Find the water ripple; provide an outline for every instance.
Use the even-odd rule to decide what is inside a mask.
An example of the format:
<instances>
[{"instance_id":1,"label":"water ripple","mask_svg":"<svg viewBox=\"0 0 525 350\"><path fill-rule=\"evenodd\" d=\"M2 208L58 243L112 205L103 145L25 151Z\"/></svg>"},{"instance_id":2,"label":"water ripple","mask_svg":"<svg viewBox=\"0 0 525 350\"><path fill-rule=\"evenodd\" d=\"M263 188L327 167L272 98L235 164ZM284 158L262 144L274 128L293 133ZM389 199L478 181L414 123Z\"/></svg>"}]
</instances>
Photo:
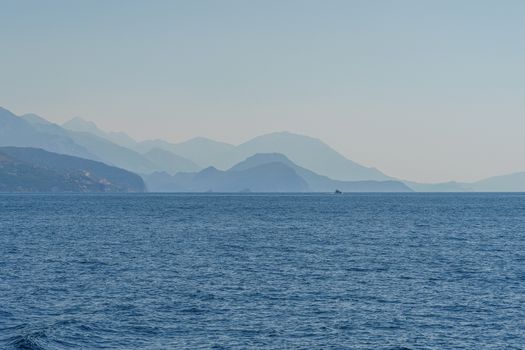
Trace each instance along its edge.
<instances>
[{"instance_id":1,"label":"water ripple","mask_svg":"<svg viewBox=\"0 0 525 350\"><path fill-rule=\"evenodd\" d=\"M348 196L314 195L147 195L0 195L0 349L8 349L326 349L521 349L525 343L525 196L520 194L363 194Z\"/></svg>"}]
</instances>

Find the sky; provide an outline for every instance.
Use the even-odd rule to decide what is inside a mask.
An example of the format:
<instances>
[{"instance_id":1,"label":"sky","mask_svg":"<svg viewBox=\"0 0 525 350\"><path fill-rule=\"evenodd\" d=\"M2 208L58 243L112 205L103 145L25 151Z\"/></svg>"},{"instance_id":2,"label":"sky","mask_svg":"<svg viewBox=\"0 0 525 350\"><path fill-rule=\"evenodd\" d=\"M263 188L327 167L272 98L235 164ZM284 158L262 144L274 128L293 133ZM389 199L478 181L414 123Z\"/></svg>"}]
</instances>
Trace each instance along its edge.
<instances>
[{"instance_id":1,"label":"sky","mask_svg":"<svg viewBox=\"0 0 525 350\"><path fill-rule=\"evenodd\" d=\"M176 142L199 136L237 144L264 133L284 130L320 138L347 157L364 165L376 167L392 177L425 182L466 181L525 170L525 1L517 0L396 0L316 0L208 0L167 1L100 0L80 1L0 0L0 105L18 114L33 112L58 123L77 117L93 121L105 130L124 131L138 139L161 138Z\"/></svg>"}]
</instances>

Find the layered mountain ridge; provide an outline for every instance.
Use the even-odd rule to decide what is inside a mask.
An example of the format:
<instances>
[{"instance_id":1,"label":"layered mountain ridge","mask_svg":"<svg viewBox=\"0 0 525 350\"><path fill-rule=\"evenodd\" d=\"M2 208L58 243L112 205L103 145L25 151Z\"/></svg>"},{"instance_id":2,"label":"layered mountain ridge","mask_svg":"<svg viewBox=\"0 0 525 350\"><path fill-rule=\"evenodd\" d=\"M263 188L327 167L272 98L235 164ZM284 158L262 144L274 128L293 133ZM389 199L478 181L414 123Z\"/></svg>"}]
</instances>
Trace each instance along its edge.
<instances>
[{"instance_id":1,"label":"layered mountain ridge","mask_svg":"<svg viewBox=\"0 0 525 350\"><path fill-rule=\"evenodd\" d=\"M174 191L196 191L331 192L337 189L346 192L391 192L406 191L429 192L502 191L525 191L525 172L499 176L472 183L453 182L433 184L425 184L394 179L375 168L363 166L345 157L320 140L310 137L287 132L277 132L258 136L237 146L200 137L177 143L160 140L138 141L122 132L108 132L100 129L95 123L76 117L60 126L34 114L16 115L0 106L0 146L35 148L58 154L67 155L100 162L139 174L144 178L151 190Z\"/></svg>"},{"instance_id":2,"label":"layered mountain ridge","mask_svg":"<svg viewBox=\"0 0 525 350\"><path fill-rule=\"evenodd\" d=\"M333 180L297 165L285 156L277 153L270 154L256 154L237 164L225 171L212 167L207 168L199 172L191 173L181 173L171 176L167 174L155 173L144 177L149 190L155 192L332 192L336 190L348 192L411 192L412 190L401 182L389 180L385 181L347 181Z\"/></svg>"}]
</instances>

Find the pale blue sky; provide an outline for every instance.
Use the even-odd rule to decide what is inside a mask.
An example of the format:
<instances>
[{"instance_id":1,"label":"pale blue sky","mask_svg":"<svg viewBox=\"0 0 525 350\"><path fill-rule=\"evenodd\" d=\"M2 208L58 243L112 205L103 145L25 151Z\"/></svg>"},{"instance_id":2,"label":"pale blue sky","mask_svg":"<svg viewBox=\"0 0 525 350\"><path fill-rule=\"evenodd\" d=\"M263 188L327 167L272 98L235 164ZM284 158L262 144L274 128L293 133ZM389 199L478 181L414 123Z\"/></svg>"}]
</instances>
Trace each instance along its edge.
<instances>
[{"instance_id":1,"label":"pale blue sky","mask_svg":"<svg viewBox=\"0 0 525 350\"><path fill-rule=\"evenodd\" d=\"M306 1L248 1L108 1L0 0L0 105L19 113L34 112L59 123L76 115L94 121L105 129L125 131L139 139L161 137L175 142L200 135L236 144L266 132L286 130L321 138L347 156L366 165L377 167L391 176L422 181L474 180L488 176L525 170L525 1L416 0L412 1Z\"/></svg>"}]
</instances>

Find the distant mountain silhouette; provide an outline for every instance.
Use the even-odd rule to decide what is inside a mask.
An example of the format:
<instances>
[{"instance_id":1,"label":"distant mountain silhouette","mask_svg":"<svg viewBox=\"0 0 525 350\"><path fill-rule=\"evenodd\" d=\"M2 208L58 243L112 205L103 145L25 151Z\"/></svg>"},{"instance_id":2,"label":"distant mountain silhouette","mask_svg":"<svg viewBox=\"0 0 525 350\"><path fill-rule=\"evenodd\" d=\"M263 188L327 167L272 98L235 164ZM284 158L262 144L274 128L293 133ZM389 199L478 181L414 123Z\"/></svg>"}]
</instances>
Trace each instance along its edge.
<instances>
[{"instance_id":1,"label":"distant mountain silhouette","mask_svg":"<svg viewBox=\"0 0 525 350\"><path fill-rule=\"evenodd\" d=\"M333 180L326 176L320 175L308 169L299 166L282 154L276 153L271 153L267 154L256 154L239 163L231 168L231 170L242 170L265 164L272 162L278 162L286 165L291 168L308 183L309 190L313 192L331 192L338 189L344 192L411 192L412 190L402 182L390 180L380 181L345 181Z\"/></svg>"},{"instance_id":2,"label":"distant mountain silhouette","mask_svg":"<svg viewBox=\"0 0 525 350\"><path fill-rule=\"evenodd\" d=\"M44 123L33 115L27 117L28 120L18 117L11 112L5 109L0 107L0 146L8 146L31 147L41 148L53 152L98 160L97 157L85 148L77 144L65 133L51 133L43 132L40 128Z\"/></svg>"},{"instance_id":3,"label":"distant mountain silhouette","mask_svg":"<svg viewBox=\"0 0 525 350\"><path fill-rule=\"evenodd\" d=\"M218 142L203 138L197 138L178 144L173 144L160 140L142 142L139 147L146 149L155 147L167 150L191 160L203 167L210 166L225 170L250 156L259 153L281 153L300 166L307 168L317 173L325 175L331 178L342 180L392 180L375 168L368 168L360 165L346 158L318 139L287 132L279 132L260 136L238 146Z\"/></svg>"},{"instance_id":4,"label":"distant mountain silhouette","mask_svg":"<svg viewBox=\"0 0 525 350\"><path fill-rule=\"evenodd\" d=\"M144 141L138 144L138 149L142 151L148 151L154 148L164 149L192 161L203 168L217 164L217 160L222 158L236 147L226 143L216 141L201 137L197 137L181 143L171 143L161 140L150 140Z\"/></svg>"},{"instance_id":5,"label":"distant mountain silhouette","mask_svg":"<svg viewBox=\"0 0 525 350\"><path fill-rule=\"evenodd\" d=\"M475 182L468 183L464 182L451 182L431 184L425 184L407 181L404 181L409 187L418 192L525 192L525 172L519 172L517 173L509 174L491 177Z\"/></svg>"},{"instance_id":6,"label":"distant mountain silhouette","mask_svg":"<svg viewBox=\"0 0 525 350\"><path fill-rule=\"evenodd\" d=\"M223 171L210 167L198 173L179 173L173 176L163 173L157 173L144 177L148 190L156 192L203 192L207 191L222 192L237 192L241 191L260 192L332 192L337 189L347 192L411 192L410 188L400 182L394 181L358 181L352 182L332 180L324 176L319 175L307 169L298 166L281 154L257 154L232 167L228 171Z\"/></svg>"},{"instance_id":7,"label":"distant mountain silhouette","mask_svg":"<svg viewBox=\"0 0 525 350\"><path fill-rule=\"evenodd\" d=\"M233 145L228 144L201 137L197 137L181 143L171 143L160 139L154 140L148 140L139 142L122 132L107 132L100 129L95 123L76 117L61 125L65 128L72 131L88 133L92 134L116 144L130 149L143 154L147 154L154 149L154 157L160 157L159 150L163 150L171 153L171 156L164 152L163 157L167 157L175 159L185 164L176 171L193 171L196 169L184 169L195 165L201 169L209 166L214 163L217 158L233 148ZM170 165L167 170L170 172L178 168L174 165Z\"/></svg>"},{"instance_id":8,"label":"distant mountain silhouette","mask_svg":"<svg viewBox=\"0 0 525 350\"><path fill-rule=\"evenodd\" d=\"M279 153L283 154L300 166L334 179L355 181L360 180L390 180L392 179L376 169L362 166L346 158L318 139L287 132L280 132L263 135L237 146L200 137L197 137L181 143L172 143L162 140L150 140L138 142L123 133L108 133L98 128L94 123L86 121L80 118L74 118L63 125L66 129L90 134L140 153L146 153L154 149L161 149L192 162L202 168L210 166L225 170L252 155L259 153ZM121 154L117 157L109 156L116 151L111 151L102 157L100 152L92 152L99 158L106 162L117 165L136 172L145 173L157 170L153 164L138 164L138 160L131 161ZM93 142L88 143L84 138L82 142L76 142L90 149L94 148ZM169 165L162 170L172 173L178 168ZM160 164L156 161L157 169Z\"/></svg>"},{"instance_id":9,"label":"distant mountain silhouette","mask_svg":"<svg viewBox=\"0 0 525 350\"><path fill-rule=\"evenodd\" d=\"M474 190L480 192L525 192L525 172L520 172L511 174L491 177L471 184Z\"/></svg>"},{"instance_id":10,"label":"distant mountain silhouette","mask_svg":"<svg viewBox=\"0 0 525 350\"><path fill-rule=\"evenodd\" d=\"M53 124L45 119L37 115L32 113L28 113L21 116L19 117L21 118L32 124L50 125Z\"/></svg>"},{"instance_id":11,"label":"distant mountain silhouette","mask_svg":"<svg viewBox=\"0 0 525 350\"><path fill-rule=\"evenodd\" d=\"M407 190L403 187L399 187L399 182L385 175L375 168L365 167L346 158L318 139L287 132L271 133L257 137L237 146L200 137L180 143L172 143L162 140L150 140L139 142L124 133L107 132L100 129L94 123L77 118L73 118L62 126L52 123L35 114L26 114L19 117L0 106L0 146L34 147L57 153L89 159L120 167L141 174L155 174L149 178L157 178L160 183L169 184L169 188L189 188L178 183L174 186L170 174L177 174L177 183L182 179L194 179L189 174L210 166L219 169L224 173L249 169L255 164L281 163L289 167L305 180L312 191L331 191L335 187L347 192L358 191L377 191L383 185L383 191ZM432 184L403 181L410 190L421 192L509 191L525 191L525 181L523 173L517 173L494 177L473 183L452 182Z\"/></svg>"},{"instance_id":12,"label":"distant mountain silhouette","mask_svg":"<svg viewBox=\"0 0 525 350\"><path fill-rule=\"evenodd\" d=\"M154 148L143 154L144 157L154 164L160 169L165 169L168 173L173 174L180 172L193 172L197 171L201 169L201 167L189 160L185 158L168 151L158 148Z\"/></svg>"},{"instance_id":13,"label":"distant mountain silhouette","mask_svg":"<svg viewBox=\"0 0 525 350\"><path fill-rule=\"evenodd\" d=\"M132 138L124 132L107 132L100 129L94 122L88 121L78 117L76 117L62 124L63 128L73 131L90 133L97 136L108 140L120 146L132 149L133 150L136 148L137 141Z\"/></svg>"},{"instance_id":14,"label":"distant mountain silhouette","mask_svg":"<svg viewBox=\"0 0 525 350\"><path fill-rule=\"evenodd\" d=\"M0 192L142 192L146 190L143 180L137 175L125 170L94 161L71 156L58 154L35 148L0 147Z\"/></svg>"},{"instance_id":15,"label":"distant mountain silhouette","mask_svg":"<svg viewBox=\"0 0 525 350\"><path fill-rule=\"evenodd\" d=\"M428 184L415 182L411 181L403 181L406 185L412 189L417 192L469 192L474 191L472 184L457 182L453 181L441 183Z\"/></svg>"},{"instance_id":16,"label":"distant mountain silhouette","mask_svg":"<svg viewBox=\"0 0 525 350\"><path fill-rule=\"evenodd\" d=\"M308 192L308 184L289 167L281 163L269 163L248 169L239 171L230 170L226 171L222 171L212 167L207 168L197 173L182 173L174 175L171 182L165 183L161 187L159 183L155 183L153 177L146 176L145 179L147 186L150 191L167 191L171 188L180 188L184 192L291 192ZM159 176L157 173L152 175Z\"/></svg>"},{"instance_id":17,"label":"distant mountain silhouette","mask_svg":"<svg viewBox=\"0 0 525 350\"><path fill-rule=\"evenodd\" d=\"M173 171L176 166L166 161L166 163L154 162L147 157L133 150L110 141L121 133L106 133L97 128L95 124L76 118L66 124L72 127L89 131L74 131L50 122L41 117L34 114L27 114L19 117L4 109L0 109L0 146L13 146L41 148L53 152L80 157L93 160L102 161L107 164L117 166L138 173L149 173L157 171ZM189 170L193 168L184 166L181 170ZM173 159L178 158L174 155Z\"/></svg>"},{"instance_id":18,"label":"distant mountain silhouette","mask_svg":"<svg viewBox=\"0 0 525 350\"><path fill-rule=\"evenodd\" d=\"M166 172L156 172L146 175L142 175L148 192L189 192L187 186L183 186L176 180L174 180L174 176ZM193 175L195 173L178 173L178 175L183 174L189 174Z\"/></svg>"},{"instance_id":19,"label":"distant mountain silhouette","mask_svg":"<svg viewBox=\"0 0 525 350\"><path fill-rule=\"evenodd\" d=\"M149 173L154 171L163 170L163 168L159 168L154 164L139 153L122 146L116 144L104 138L88 132L79 132L66 129L56 124L50 123L46 124L42 123L37 123L33 121L31 125L42 134L48 135L48 137L61 137L71 139L74 144L79 146L88 151L88 155L81 156L84 158L101 161L107 164L117 166L138 173ZM72 154L67 152L61 152L65 154ZM45 147L41 147L47 150L51 150Z\"/></svg>"},{"instance_id":20,"label":"distant mountain silhouette","mask_svg":"<svg viewBox=\"0 0 525 350\"><path fill-rule=\"evenodd\" d=\"M321 141L317 139L306 136L285 132L278 132L260 136L253 139L238 146L220 160L218 166L228 168L253 155L259 153L279 153L284 155L297 165L308 169L316 173L327 176L333 179L354 181L361 180L390 180L390 178L374 168L368 168L358 164L346 158Z\"/></svg>"},{"instance_id":21,"label":"distant mountain silhouette","mask_svg":"<svg viewBox=\"0 0 525 350\"><path fill-rule=\"evenodd\" d=\"M203 168L191 160L185 158L177 153L173 153L173 150L177 150L180 144L181 149L180 153L184 153L184 143L178 144L172 144L168 142L160 140L151 140L138 142L123 132L107 132L100 129L95 123L76 117L63 124L63 127L69 130L78 132L91 134L142 155L148 162L141 161L145 164L140 165L136 162L133 164L126 164L122 162L115 164L140 173L148 173L162 170L172 174L182 171L197 171ZM203 156L208 156L213 155L210 149L217 150L216 144L212 144L209 148L202 149ZM114 163L116 159L108 158L107 155L103 159L109 162ZM192 154L192 158L199 158L197 154ZM210 140L210 144L215 142ZM195 145L198 150L199 145Z\"/></svg>"}]
</instances>

